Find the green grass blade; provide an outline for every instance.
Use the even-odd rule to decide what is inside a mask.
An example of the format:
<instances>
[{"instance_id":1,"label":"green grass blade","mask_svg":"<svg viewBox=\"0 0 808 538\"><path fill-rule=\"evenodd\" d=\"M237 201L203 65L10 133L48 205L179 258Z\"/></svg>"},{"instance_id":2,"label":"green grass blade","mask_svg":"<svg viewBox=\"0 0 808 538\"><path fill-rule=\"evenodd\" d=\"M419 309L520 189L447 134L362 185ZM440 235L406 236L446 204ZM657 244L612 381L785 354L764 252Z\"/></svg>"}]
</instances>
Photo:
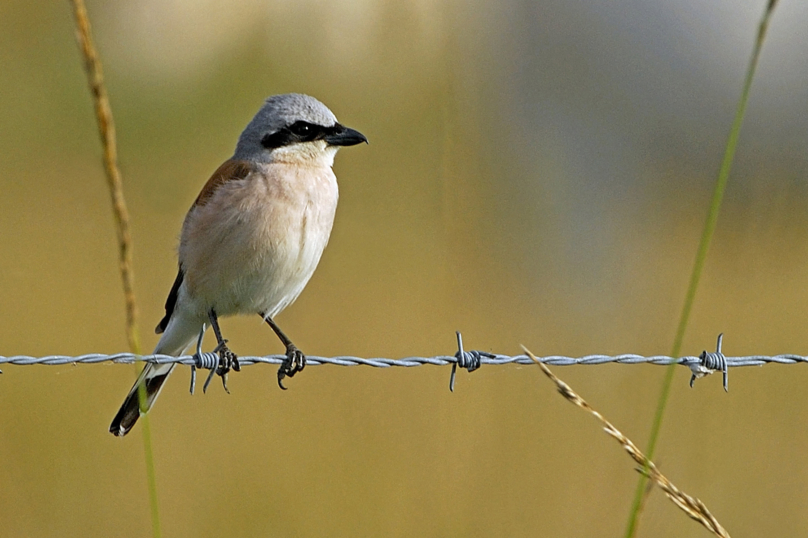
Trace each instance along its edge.
<instances>
[{"instance_id":1,"label":"green grass blade","mask_svg":"<svg viewBox=\"0 0 808 538\"><path fill-rule=\"evenodd\" d=\"M159 515L159 507L157 497L157 491L156 476L151 436L150 422L147 415L140 417L144 448L149 497L152 526L152 534L154 538L161 538L161 531Z\"/></svg>"},{"instance_id":2,"label":"green grass blade","mask_svg":"<svg viewBox=\"0 0 808 538\"><path fill-rule=\"evenodd\" d=\"M705 263L711 240L717 224L719 212L728 180L732 162L734 157L755 71L766 34L770 17L778 0L769 0L758 28L758 32L733 123L730 131L724 156L715 186L711 203L697 252L672 349L671 356L678 357L680 352L698 286ZM666 370L652 426L646 453L649 459L653 459L675 371L676 365L672 363ZM633 501L625 534L627 538L635 536L638 521L642 508L648 479L643 473L638 482Z\"/></svg>"},{"instance_id":3,"label":"green grass blade","mask_svg":"<svg viewBox=\"0 0 808 538\"><path fill-rule=\"evenodd\" d=\"M161 538L161 529L159 515L159 507L157 495L156 470L155 469L153 447L150 425L148 415L142 414L140 418L146 468L147 486L149 498L150 510L152 526L152 538ZM138 399L139 407L142 408L146 398L146 389L145 383L138 386ZM133 352L140 355L139 343L135 345L139 348ZM136 363L136 366L141 366Z\"/></svg>"}]
</instances>

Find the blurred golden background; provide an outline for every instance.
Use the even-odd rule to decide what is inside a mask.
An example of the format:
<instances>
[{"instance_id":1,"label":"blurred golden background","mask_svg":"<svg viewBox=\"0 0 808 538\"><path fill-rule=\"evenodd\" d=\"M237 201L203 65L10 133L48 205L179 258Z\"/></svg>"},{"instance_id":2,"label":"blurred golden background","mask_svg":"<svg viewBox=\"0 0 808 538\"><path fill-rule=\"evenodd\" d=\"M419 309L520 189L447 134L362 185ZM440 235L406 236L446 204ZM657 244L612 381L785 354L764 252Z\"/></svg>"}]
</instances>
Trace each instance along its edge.
<instances>
[{"instance_id":1,"label":"blurred golden background","mask_svg":"<svg viewBox=\"0 0 808 538\"><path fill-rule=\"evenodd\" d=\"M133 227L136 280L143 346L148 350L176 269L175 247L183 216L210 173L233 152L237 136L268 95L293 91L312 94L329 106L342 122L367 134L371 145L342 150L335 161L342 194L334 232L317 272L299 300L278 318L283 328L307 354L398 357L454 353L456 329L463 331L466 347L516 355L524 343L536 354L669 353L704 218L764 2L519 2L140 1L88 3L118 130L120 160ZM449 368L392 369L311 367L278 391L274 367L254 366L230 377L231 396L218 388L189 397L187 369L176 372L151 414L163 536L617 536L623 533L637 477L633 463L592 419L562 400L537 368L509 366L458 374L456 393L447 391ZM123 305L114 232L93 113L67 2L4 1L0 12L0 356L125 352ZM711 348L722 330L727 355L808 353L808 65L806 4L783 1L775 13L754 85L735 164L683 350L689 356ZM106 429L136 374L133 365L5 366L0 381L0 536L151 536L141 428L119 441ZM732 369L728 395L715 375L688 389L689 370L677 371L656 460L674 484L702 499L733 536L802 536L808 532L808 446L805 366ZM638 444L645 446L664 370L656 366L558 367L554 370ZM703 536L705 532L654 491L640 523L640 536ZM257 316L223 321L232 349L245 356L282 352L279 342Z\"/></svg>"}]
</instances>

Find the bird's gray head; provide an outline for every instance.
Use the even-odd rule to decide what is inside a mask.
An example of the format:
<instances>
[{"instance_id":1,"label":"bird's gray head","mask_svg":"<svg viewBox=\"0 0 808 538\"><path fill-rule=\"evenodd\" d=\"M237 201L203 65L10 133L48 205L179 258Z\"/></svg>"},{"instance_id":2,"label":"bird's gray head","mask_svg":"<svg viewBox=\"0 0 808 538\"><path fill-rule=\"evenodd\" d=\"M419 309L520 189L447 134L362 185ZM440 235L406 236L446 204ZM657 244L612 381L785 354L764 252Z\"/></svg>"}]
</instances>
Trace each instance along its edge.
<instances>
[{"instance_id":1,"label":"bird's gray head","mask_svg":"<svg viewBox=\"0 0 808 538\"><path fill-rule=\"evenodd\" d=\"M279 160L301 160L325 158L330 165L339 146L348 146L368 141L360 132L340 125L333 113L322 103L313 97L301 94L292 93L273 96L267 99L262 107L242 133L239 139L234 159L262 162L271 162Z\"/></svg>"}]
</instances>

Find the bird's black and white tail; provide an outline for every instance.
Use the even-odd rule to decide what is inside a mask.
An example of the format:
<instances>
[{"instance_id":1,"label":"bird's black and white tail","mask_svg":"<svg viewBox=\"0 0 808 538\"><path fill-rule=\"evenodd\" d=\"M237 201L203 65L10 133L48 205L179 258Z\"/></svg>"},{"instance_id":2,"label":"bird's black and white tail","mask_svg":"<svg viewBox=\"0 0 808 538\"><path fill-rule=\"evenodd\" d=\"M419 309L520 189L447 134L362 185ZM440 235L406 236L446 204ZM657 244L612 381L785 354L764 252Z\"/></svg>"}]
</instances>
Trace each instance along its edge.
<instances>
[{"instance_id":1,"label":"bird's black and white tail","mask_svg":"<svg viewBox=\"0 0 808 538\"><path fill-rule=\"evenodd\" d=\"M164 383L173 369L174 364L159 365L147 364L141 373L112 422L109 431L115 436L124 436L130 431L138 419L141 413L145 414L150 409L160 392ZM141 397L139 394L141 385L143 387L142 404L138 403Z\"/></svg>"},{"instance_id":2,"label":"bird's black and white tail","mask_svg":"<svg viewBox=\"0 0 808 538\"><path fill-rule=\"evenodd\" d=\"M111 424L109 430L115 436L124 436L131 430L141 415L148 412L159 395L163 385L174 368L175 364L163 364L159 365L149 363L143 369L127 396ZM195 340L202 326L201 322L191 322L175 315L171 319L155 349L154 354L180 356ZM142 401L138 392L142 392Z\"/></svg>"}]
</instances>

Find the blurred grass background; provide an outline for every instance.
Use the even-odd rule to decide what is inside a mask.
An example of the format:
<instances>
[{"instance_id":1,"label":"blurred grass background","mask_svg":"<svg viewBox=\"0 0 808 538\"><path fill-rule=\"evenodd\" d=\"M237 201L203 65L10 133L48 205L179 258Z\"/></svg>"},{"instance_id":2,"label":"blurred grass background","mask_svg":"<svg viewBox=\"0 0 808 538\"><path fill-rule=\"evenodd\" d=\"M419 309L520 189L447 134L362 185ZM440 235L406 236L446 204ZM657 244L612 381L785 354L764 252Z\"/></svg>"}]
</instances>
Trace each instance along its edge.
<instances>
[{"instance_id":1,"label":"blurred grass background","mask_svg":"<svg viewBox=\"0 0 808 538\"><path fill-rule=\"evenodd\" d=\"M590 6L556 2L202 2L149 0L137 3L88 3L118 130L120 158L135 240L135 267L144 347L148 348L176 267L174 249L184 213L211 172L232 153L238 135L267 95L291 91L310 93L325 102L344 123L365 132L372 144L339 152L335 166L342 194L332 240L306 292L278 320L308 354L395 357L452 353L457 328L468 347L516 354L523 343L539 355L668 351L763 2L656 5L631 0ZM275 368L253 367L230 377L231 397L218 390L189 397L187 372L176 373L151 415L163 536L365 536L620 535L637 480L631 464L589 418L568 406L533 367L494 367L459 376L455 394L447 392L448 369L383 370L321 366L291 380L286 394L275 388ZM126 344L114 235L92 111L66 1L42 4L9 0L0 9L0 355L124 351ZM733 171L683 352L696 355L724 331L727 355L806 353L804 304L808 298L808 56L805 52L808 7L787 1L778 6L761 58ZM135 376L131 365L5 368L0 383L0 518L5 536L149 536L150 528L142 443L133 436L117 441L105 429ZM808 529L803 388L808 376L800 366L732 370L728 395L714 376L689 389L685 369L677 374L656 460L677 486L702 499L733 536L804 535ZM634 441L644 445L663 372L658 366L608 366L555 369ZM641 537L704 533L656 492L639 524ZM277 341L256 316L222 322L234 350L244 355L282 352Z\"/></svg>"}]
</instances>

